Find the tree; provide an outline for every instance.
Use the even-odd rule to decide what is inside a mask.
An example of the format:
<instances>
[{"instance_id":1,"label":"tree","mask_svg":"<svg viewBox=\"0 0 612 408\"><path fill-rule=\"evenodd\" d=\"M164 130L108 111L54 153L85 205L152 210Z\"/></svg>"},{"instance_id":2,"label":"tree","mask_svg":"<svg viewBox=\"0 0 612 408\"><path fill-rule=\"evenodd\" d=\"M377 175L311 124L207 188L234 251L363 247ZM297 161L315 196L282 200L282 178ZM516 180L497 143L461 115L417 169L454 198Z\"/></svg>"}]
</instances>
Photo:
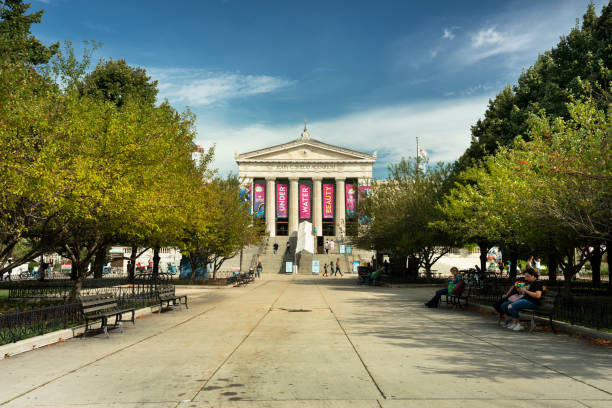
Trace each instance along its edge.
<instances>
[{"instance_id":1,"label":"tree","mask_svg":"<svg viewBox=\"0 0 612 408\"><path fill-rule=\"evenodd\" d=\"M59 48L59 43L55 43L48 46L43 45L40 40L31 35L30 29L31 25L42 21L42 17L44 10L29 14L25 14L32 5L21 0L0 0L0 55L5 62L22 63L33 65L37 65L47 63L52 56L58 52Z\"/></svg>"},{"instance_id":2,"label":"tree","mask_svg":"<svg viewBox=\"0 0 612 408\"><path fill-rule=\"evenodd\" d=\"M240 199L239 182L235 176L230 175L225 179L216 177L194 192L199 198L188 200L193 206L187 229L184 233L182 246L183 252L190 261L193 279L198 268L204 268L208 264L213 264L213 278L217 277L216 273L225 261L237 255L242 248L260 240L263 234L263 227L258 223L254 223L247 203Z\"/></svg>"},{"instance_id":3,"label":"tree","mask_svg":"<svg viewBox=\"0 0 612 408\"><path fill-rule=\"evenodd\" d=\"M610 137L610 114L598 109L595 100L584 100L567 105L570 120L531 115L530 120L529 143L517 137L512 148L502 146L494 156L486 158L483 165L466 170L461 177L466 181L452 190L441 207L448 218L447 228L456 228L475 233L479 230L490 240L517 246L525 245L534 250L544 250L560 264L565 277L565 293L569 296L571 279L596 252L585 250L590 246L601 245L609 241L612 220L610 188L612 181Z\"/></svg>"},{"instance_id":4,"label":"tree","mask_svg":"<svg viewBox=\"0 0 612 408\"><path fill-rule=\"evenodd\" d=\"M390 252L397 257L395 264L404 265L407 256L409 259L410 273L415 274L422 265L429 274L436 261L450 250L449 235L437 228L431 227L430 223L438 220L441 214L436 204L442 197L445 190L445 183L450 171L450 165L439 163L431 166L425 162L420 165L414 157L389 166L390 177L383 182L374 184L371 197L360 202L360 210L371 221L361 227L353 238L356 245L364 248Z\"/></svg>"},{"instance_id":5,"label":"tree","mask_svg":"<svg viewBox=\"0 0 612 408\"><path fill-rule=\"evenodd\" d=\"M81 93L85 95L90 95L96 98L113 102L120 107L129 99L136 99L143 103L154 105L156 101L156 96L158 92L157 85L158 81L152 81L144 69L131 67L123 59L115 60L111 59L107 61L100 61L95 70L86 75L80 86Z\"/></svg>"},{"instance_id":6,"label":"tree","mask_svg":"<svg viewBox=\"0 0 612 408\"><path fill-rule=\"evenodd\" d=\"M562 37L556 47L540 55L534 64L521 74L516 85L512 87L507 86L490 102L483 119L478 121L472 128L472 144L455 164L456 175L487 155L494 154L500 146L511 146L515 138L519 136L528 141L529 117L543 113L553 117L569 118L567 104L575 97L588 96L595 100L599 108L607 110L611 101L610 87L612 79L612 52L610 45L612 38L612 1L603 7L600 17L595 14L594 4L590 3L582 21L582 26L573 28L569 35Z\"/></svg>"}]
</instances>

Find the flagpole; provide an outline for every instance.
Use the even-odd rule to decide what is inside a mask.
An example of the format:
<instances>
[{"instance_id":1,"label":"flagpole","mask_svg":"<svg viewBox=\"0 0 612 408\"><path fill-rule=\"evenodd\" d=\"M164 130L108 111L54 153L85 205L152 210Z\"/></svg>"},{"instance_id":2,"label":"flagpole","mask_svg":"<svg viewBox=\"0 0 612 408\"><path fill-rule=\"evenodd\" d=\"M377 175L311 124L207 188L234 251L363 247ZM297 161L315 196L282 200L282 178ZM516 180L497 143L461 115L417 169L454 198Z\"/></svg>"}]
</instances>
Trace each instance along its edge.
<instances>
[{"instance_id":1,"label":"flagpole","mask_svg":"<svg viewBox=\"0 0 612 408\"><path fill-rule=\"evenodd\" d=\"M419 166L419 148L418 137L416 137L416 173L417 178L418 178Z\"/></svg>"}]
</instances>

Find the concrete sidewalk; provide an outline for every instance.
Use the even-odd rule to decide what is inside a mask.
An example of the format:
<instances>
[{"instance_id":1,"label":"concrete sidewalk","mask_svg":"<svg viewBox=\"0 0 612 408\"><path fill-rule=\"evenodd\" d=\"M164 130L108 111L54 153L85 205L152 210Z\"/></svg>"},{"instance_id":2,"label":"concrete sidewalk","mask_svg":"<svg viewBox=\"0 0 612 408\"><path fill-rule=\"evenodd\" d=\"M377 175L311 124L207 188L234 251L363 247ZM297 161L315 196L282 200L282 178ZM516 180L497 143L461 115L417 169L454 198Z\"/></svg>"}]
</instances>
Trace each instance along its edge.
<instances>
[{"instance_id":1,"label":"concrete sidewalk","mask_svg":"<svg viewBox=\"0 0 612 408\"><path fill-rule=\"evenodd\" d=\"M102 336L72 340L0 361L0 404L11 407L57 406L176 407L507 407L607 407L612 406L612 350L592 345L582 340L546 332L531 334L500 329L495 318L474 313L442 308L426 309L421 304L433 294L432 288L389 288L356 286L356 277L330 278L303 276L266 275L253 284L228 290L203 289L191 291L188 311L157 314L137 320L136 328L127 327L124 334L113 332L109 340Z\"/></svg>"}]
</instances>

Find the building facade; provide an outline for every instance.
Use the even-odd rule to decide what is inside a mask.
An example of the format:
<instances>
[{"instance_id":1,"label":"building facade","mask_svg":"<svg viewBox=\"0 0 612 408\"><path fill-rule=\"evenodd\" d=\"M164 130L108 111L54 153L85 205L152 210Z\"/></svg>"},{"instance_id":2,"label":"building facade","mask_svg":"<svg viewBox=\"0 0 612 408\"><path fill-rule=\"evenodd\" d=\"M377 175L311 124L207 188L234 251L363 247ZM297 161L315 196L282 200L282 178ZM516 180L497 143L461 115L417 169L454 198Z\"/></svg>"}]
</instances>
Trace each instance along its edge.
<instances>
[{"instance_id":1,"label":"building facade","mask_svg":"<svg viewBox=\"0 0 612 408\"><path fill-rule=\"evenodd\" d=\"M299 222L308 221L312 223L317 236L344 237L348 224L358 222L357 205L359 198L369 193L373 166L376 161L376 153L369 154L331 145L312 139L305 126L301 136L296 140L283 144L241 154L235 154L244 199L250 201L254 217L265 219L266 231L270 236L289 236L297 232Z\"/></svg>"}]
</instances>

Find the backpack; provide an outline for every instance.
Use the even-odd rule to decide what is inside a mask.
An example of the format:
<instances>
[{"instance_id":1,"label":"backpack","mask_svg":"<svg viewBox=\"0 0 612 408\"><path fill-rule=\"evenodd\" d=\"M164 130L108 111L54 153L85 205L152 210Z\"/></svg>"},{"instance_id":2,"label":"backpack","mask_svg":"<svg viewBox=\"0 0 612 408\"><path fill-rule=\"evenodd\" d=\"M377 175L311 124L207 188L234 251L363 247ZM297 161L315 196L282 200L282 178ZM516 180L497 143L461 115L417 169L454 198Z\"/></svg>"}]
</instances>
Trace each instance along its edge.
<instances>
[{"instance_id":1,"label":"backpack","mask_svg":"<svg viewBox=\"0 0 612 408\"><path fill-rule=\"evenodd\" d=\"M459 297L464 292L465 288L465 282L463 281L459 281L453 288L451 292L452 294L453 295Z\"/></svg>"}]
</instances>

